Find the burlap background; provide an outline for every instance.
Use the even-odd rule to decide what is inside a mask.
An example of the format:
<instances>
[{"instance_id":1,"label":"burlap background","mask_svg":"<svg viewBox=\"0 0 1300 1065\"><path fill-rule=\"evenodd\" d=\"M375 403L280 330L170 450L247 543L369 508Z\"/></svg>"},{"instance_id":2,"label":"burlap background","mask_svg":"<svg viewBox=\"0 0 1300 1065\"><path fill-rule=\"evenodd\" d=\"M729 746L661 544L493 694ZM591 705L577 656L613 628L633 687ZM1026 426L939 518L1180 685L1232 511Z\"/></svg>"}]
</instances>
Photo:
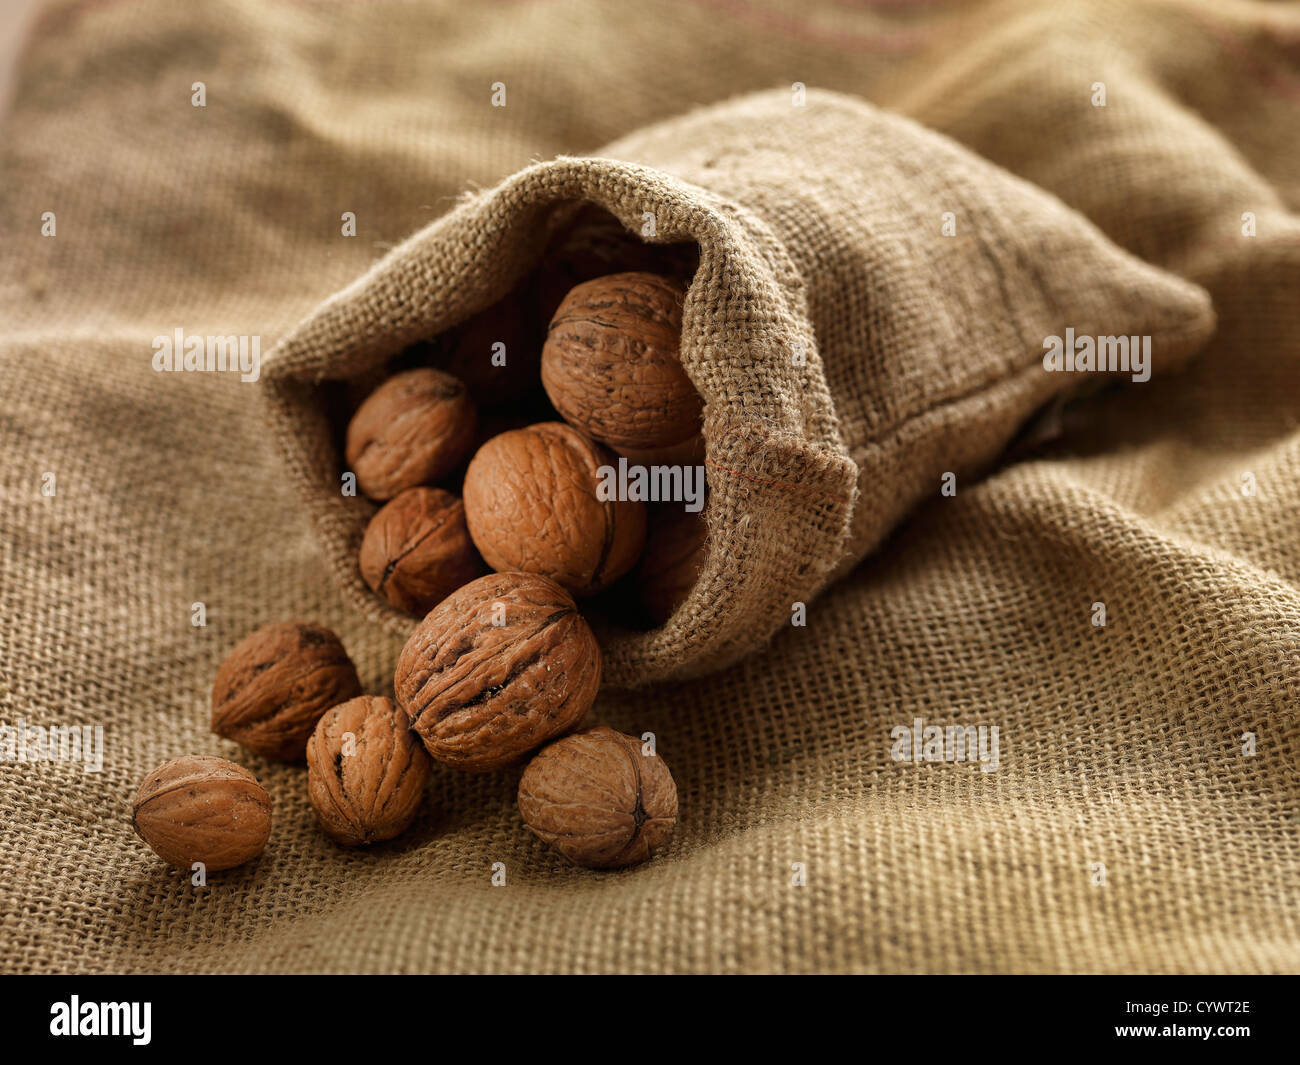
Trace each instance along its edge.
<instances>
[{"instance_id":1,"label":"burlap background","mask_svg":"<svg viewBox=\"0 0 1300 1065\"><path fill-rule=\"evenodd\" d=\"M566 971L1277 971L1299 964L1297 817L1300 453L1299 11L1277 4L806 3L797 17L768 0L712 0L609 12L597 4L171 4L52 3L28 52L0 158L0 455L0 721L105 726L108 748L102 775L61 764L0 765L0 962L7 971L561 970ZM262 424L251 386L209 375L153 373L151 337L172 331L278 337L471 186L487 187L538 158L583 153L692 106L797 81L860 96L944 132L1080 210L1121 247L1206 289L1219 319L1214 339L1183 373L1088 402L1050 449L926 504L766 651L711 679L600 698L600 717L625 731L654 730L682 790L683 822L669 854L640 870L604 876L571 870L518 825L511 777L436 776L427 813L404 840L360 855L339 852L314 829L300 771L248 759L205 732L208 684L222 653L253 624L302 615L336 627L374 690L387 683L399 638L344 605ZM262 861L196 890L155 862L130 833L125 806L138 777L159 761L190 750L237 756L264 780L277 803L275 835ZM888 731L914 719L1001 727L1001 769L892 763ZM357 212L360 237L338 238L342 210ZM495 80L510 85L507 109L486 106ZM190 107L192 82L207 83L208 107ZM507 887L489 886L493 861L507 864ZM189 625L195 601L208 604L207 628ZM57 237L39 235L44 211L56 212ZM1091 107L1092 83L1106 83L1107 107ZM1107 604L1107 627L1089 624L1095 601ZM807 886L790 886L792 863L805 863ZM1241 757L1245 731L1258 735L1258 754ZM41 497L43 473L57 474L57 495Z\"/></svg>"}]
</instances>

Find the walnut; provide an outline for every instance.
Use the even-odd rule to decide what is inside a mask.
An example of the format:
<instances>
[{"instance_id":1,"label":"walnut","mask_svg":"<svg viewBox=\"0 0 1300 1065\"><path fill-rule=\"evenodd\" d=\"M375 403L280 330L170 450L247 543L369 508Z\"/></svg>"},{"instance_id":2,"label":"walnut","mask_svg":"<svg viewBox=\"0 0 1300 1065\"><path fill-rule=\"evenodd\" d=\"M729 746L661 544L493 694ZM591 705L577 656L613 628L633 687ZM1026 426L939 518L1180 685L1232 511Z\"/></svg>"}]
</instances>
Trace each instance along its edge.
<instances>
[{"instance_id":1,"label":"walnut","mask_svg":"<svg viewBox=\"0 0 1300 1065\"><path fill-rule=\"evenodd\" d=\"M667 766L657 754L644 754L641 741L600 725L549 744L532 759L523 773L518 790L518 808L528 828L574 863L592 868L616 868L644 862L667 842L677 820L677 789Z\"/></svg>"},{"instance_id":2,"label":"walnut","mask_svg":"<svg viewBox=\"0 0 1300 1065\"><path fill-rule=\"evenodd\" d=\"M663 625L685 600L698 580L708 556L707 525L702 515L670 505L657 509L649 528L646 549L634 576L639 599L646 614L653 623Z\"/></svg>"},{"instance_id":3,"label":"walnut","mask_svg":"<svg viewBox=\"0 0 1300 1065\"><path fill-rule=\"evenodd\" d=\"M209 756L189 756L170 761L150 773L133 799L133 829L156 854L170 865L188 870L195 862L202 862L209 872L232 868L257 858L265 848L271 828L271 799L250 771L226 760Z\"/></svg>"},{"instance_id":4,"label":"walnut","mask_svg":"<svg viewBox=\"0 0 1300 1065\"><path fill-rule=\"evenodd\" d=\"M421 616L454 590L479 576L485 571L468 533L463 502L447 491L422 486L405 490L380 509L366 528L358 559L361 573L369 587L397 609Z\"/></svg>"},{"instance_id":5,"label":"walnut","mask_svg":"<svg viewBox=\"0 0 1300 1065\"><path fill-rule=\"evenodd\" d=\"M607 276L578 285L568 294L553 318L542 352L542 383L549 398L564 419L615 450L654 451L678 445L700 431L703 402L680 364L681 306L685 290L677 283L650 273L627 273Z\"/></svg>"},{"instance_id":6,"label":"walnut","mask_svg":"<svg viewBox=\"0 0 1300 1065\"><path fill-rule=\"evenodd\" d=\"M284 761L302 760L308 739L321 715L331 707L361 694L359 677L340 640L328 629L309 623L276 623L256 630L235 646L219 667L212 691L211 727L214 732L268 758Z\"/></svg>"},{"instance_id":7,"label":"walnut","mask_svg":"<svg viewBox=\"0 0 1300 1065\"><path fill-rule=\"evenodd\" d=\"M505 767L541 744L577 726L594 699L600 682L601 655L594 637L569 594L546 577L521 573L490 574L463 587L435 607L414 630L398 658L395 679L396 699L434 759L460 769L484 771Z\"/></svg>"},{"instance_id":8,"label":"walnut","mask_svg":"<svg viewBox=\"0 0 1300 1065\"><path fill-rule=\"evenodd\" d=\"M307 748L309 798L325 832L342 845L355 846L391 839L405 830L417 815L431 770L431 761L417 738L411 733L406 716L388 698L362 695L328 711L317 724Z\"/></svg>"},{"instance_id":9,"label":"walnut","mask_svg":"<svg viewBox=\"0 0 1300 1065\"><path fill-rule=\"evenodd\" d=\"M602 209L587 206L553 239L544 256L535 287L536 318L543 333L568 292L578 284L610 274L629 272L667 272L679 263L678 246L649 245L634 236L612 215Z\"/></svg>"},{"instance_id":10,"label":"walnut","mask_svg":"<svg viewBox=\"0 0 1300 1065\"><path fill-rule=\"evenodd\" d=\"M629 466L638 465L649 467L657 465L696 466L703 464L705 457L705 441L702 433L697 433L676 444L647 449L621 448L618 453L627 459Z\"/></svg>"},{"instance_id":11,"label":"walnut","mask_svg":"<svg viewBox=\"0 0 1300 1065\"><path fill-rule=\"evenodd\" d=\"M462 381L444 372L425 367L396 374L377 388L358 408L347 429L345 456L361 490L370 498L384 502L409 487L435 482L455 469L466 456L474 438L476 416L474 406Z\"/></svg>"},{"instance_id":12,"label":"walnut","mask_svg":"<svg viewBox=\"0 0 1300 1065\"><path fill-rule=\"evenodd\" d=\"M538 327L531 322L531 303L523 291L516 291L438 337L426 347L433 365L452 374L464 382L475 402L485 408L509 408L522 403L537 391L541 341L549 318ZM504 366L493 360L499 351L504 356Z\"/></svg>"},{"instance_id":13,"label":"walnut","mask_svg":"<svg viewBox=\"0 0 1300 1065\"><path fill-rule=\"evenodd\" d=\"M631 569L642 549L645 533L645 507L640 501L597 498L601 466L613 467L614 457L568 425L552 422L501 434L488 441L469 464L464 483L465 510L471 538L488 564L498 571L522 571L546 575L574 594L582 597L599 592Z\"/></svg>"}]
</instances>

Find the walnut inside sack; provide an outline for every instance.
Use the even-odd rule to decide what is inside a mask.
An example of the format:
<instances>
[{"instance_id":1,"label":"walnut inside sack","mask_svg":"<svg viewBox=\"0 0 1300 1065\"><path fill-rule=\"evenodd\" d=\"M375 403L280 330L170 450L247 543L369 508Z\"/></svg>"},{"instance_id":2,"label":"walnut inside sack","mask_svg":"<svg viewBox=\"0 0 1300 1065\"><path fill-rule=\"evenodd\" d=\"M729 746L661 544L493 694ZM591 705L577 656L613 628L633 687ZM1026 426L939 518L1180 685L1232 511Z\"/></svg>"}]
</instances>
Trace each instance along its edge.
<instances>
[{"instance_id":1,"label":"walnut inside sack","mask_svg":"<svg viewBox=\"0 0 1300 1065\"><path fill-rule=\"evenodd\" d=\"M577 430L561 423L544 423L501 434L489 440L472 459L464 481L464 503L470 535L486 562L498 571L519 571L546 575L576 596L587 596L603 590L633 567L643 547L645 534L645 505L637 500L600 499L601 466L611 466L617 459Z\"/></svg>"},{"instance_id":2,"label":"walnut inside sack","mask_svg":"<svg viewBox=\"0 0 1300 1065\"><path fill-rule=\"evenodd\" d=\"M409 487L431 484L452 472L464 460L475 438L476 410L464 383L450 374L424 366L393 375L376 388L355 412L347 428L345 454L349 469L356 475L358 488L371 499L385 502Z\"/></svg>"},{"instance_id":3,"label":"walnut inside sack","mask_svg":"<svg viewBox=\"0 0 1300 1065\"><path fill-rule=\"evenodd\" d=\"M665 449L679 449L699 434L704 403L681 365L679 353L684 289L679 282L654 274L637 272L605 276L576 286L563 300L551 323L542 352L541 380L548 396L562 418L620 453L654 454Z\"/></svg>"}]
</instances>

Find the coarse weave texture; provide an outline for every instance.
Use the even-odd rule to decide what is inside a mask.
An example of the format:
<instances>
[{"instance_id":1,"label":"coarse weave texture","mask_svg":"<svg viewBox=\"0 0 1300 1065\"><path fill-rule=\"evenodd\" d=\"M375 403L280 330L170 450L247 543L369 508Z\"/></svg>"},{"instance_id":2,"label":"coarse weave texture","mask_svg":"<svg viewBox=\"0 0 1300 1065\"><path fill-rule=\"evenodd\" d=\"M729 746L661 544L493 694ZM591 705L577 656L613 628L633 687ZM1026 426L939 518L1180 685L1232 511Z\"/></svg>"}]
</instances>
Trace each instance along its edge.
<instances>
[{"instance_id":1,"label":"coarse weave texture","mask_svg":"<svg viewBox=\"0 0 1300 1065\"><path fill-rule=\"evenodd\" d=\"M501 299L540 255L553 208L579 199L606 209L633 231L651 214L658 243L696 242L700 261L683 306L681 360L704 400L710 553L696 587L663 630L606 639L605 682L620 687L698 676L732 664L790 622L792 604L810 602L834 573L860 560L917 500L933 494L943 473L959 477L982 471L1037 406L1078 379L1043 370L1042 338L1064 334L1153 337L1152 361L1173 370L1208 336L1213 322L1206 293L1123 253L1058 201L919 126L835 94L780 91L748 97L652 127L586 158L533 166L430 226L321 308L272 352L265 367L274 431L319 529L324 552L355 606L398 633L410 632L411 618L376 599L357 569L358 546L374 506L343 494L329 382L365 381L412 343L438 334Z\"/></svg>"},{"instance_id":2,"label":"coarse weave texture","mask_svg":"<svg viewBox=\"0 0 1300 1065\"><path fill-rule=\"evenodd\" d=\"M0 966L6 971L1031 971L1282 971L1300 966L1300 729L1300 308L1300 9L1287 3L963 2L782 5L775 0L670 0L662 5L171 2L52 2L38 23L0 141L0 688L0 724L104 726L103 772L61 762L0 762ZM154 372L156 335L252 335L269 351L441 230L519 182L547 174L599 202L622 204L615 184L588 187L596 152L694 204L680 231L699 237L703 203L737 228L701 265L718 283L767 273L756 307L782 306L780 329L815 333L805 378L757 396L795 455L825 460L814 483L857 489L852 506L833 512L839 555L811 558L809 617L722 673L599 696L597 718L629 734L652 730L678 784L683 819L667 852L642 868L607 875L572 869L524 829L513 806L516 776L435 773L426 809L406 836L362 853L339 850L315 826L302 768L263 763L206 731L208 694L218 661L256 624L304 617L338 631L370 691L385 691L403 635L347 600L257 398L268 389L225 374ZM250 767L276 803L271 841L261 861L193 888L131 834L128 802L147 770L184 753L216 753ZM987 394L993 366L1032 368L1056 328L1153 335L1155 376L1065 407L1048 445L989 465L1033 407L1073 379ZM998 726L999 767L894 762L891 730L923 723ZM689 137L728 115L772 129L740 146L762 158L709 176ZM391 307L391 315L464 317L527 266L483 249L462 306ZM940 414L891 450L871 451L899 416L933 408ZM1008 291L989 287L990 259L957 254L991 231ZM626 645L626 668L663 669L658 637ZM428 259L433 287L474 257L474 246ZM883 287L861 306L836 300L866 268ZM865 335L906 364L853 362L850 348ZM786 503L799 546L814 549L812 508ZM911 158L952 161L942 174L916 173L912 200L901 190ZM800 112L763 112L796 81L811 89ZM978 410L958 427L945 421L965 379ZM770 157L794 150L806 184ZM959 471L955 496L940 495L938 471ZM941 236L935 210L955 213L956 236ZM794 146L793 121L825 134ZM925 270L935 279L931 305L916 295ZM489 105L494 81L508 86L508 107ZM734 396L709 397L711 419Z\"/></svg>"}]
</instances>

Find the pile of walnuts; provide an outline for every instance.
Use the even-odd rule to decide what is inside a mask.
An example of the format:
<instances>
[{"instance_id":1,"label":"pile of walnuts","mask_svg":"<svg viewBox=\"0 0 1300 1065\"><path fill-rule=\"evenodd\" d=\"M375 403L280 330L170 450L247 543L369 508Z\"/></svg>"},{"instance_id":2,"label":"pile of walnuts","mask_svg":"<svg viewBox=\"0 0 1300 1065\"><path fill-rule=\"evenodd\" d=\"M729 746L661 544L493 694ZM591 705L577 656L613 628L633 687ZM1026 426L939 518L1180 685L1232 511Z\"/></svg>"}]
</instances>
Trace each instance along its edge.
<instances>
[{"instance_id":1,"label":"pile of walnuts","mask_svg":"<svg viewBox=\"0 0 1300 1065\"><path fill-rule=\"evenodd\" d=\"M598 470L623 458L642 465L697 462L703 405L677 357L684 289L679 268L660 269L650 247L630 242L612 220L589 213L580 216L529 286L526 305L514 294L456 330L433 349L440 365L410 365L382 381L355 410L346 429L345 459L361 491L380 506L366 529L359 552L360 574L378 597L419 620L397 660L392 698L363 693L357 673L338 637L313 623L283 623L260 628L234 647L218 671L212 694L212 731L270 760L306 761L309 799L327 836L348 847L395 838L416 818L434 762L479 773L515 767L531 755L518 786L518 807L527 827L566 857L590 868L617 868L646 860L668 840L677 817L676 785L664 762L640 741L602 726L581 728L601 682L601 650L576 601L604 593L635 601L642 619L660 624L675 611L702 569L707 548L703 518L669 503L649 522L645 503L598 494ZM261 854L271 828L271 799L250 772L223 759L191 755L150 773L135 798L132 824L152 849L170 864L219 871ZM523 423L480 417L480 408L520 406L531 390L520 384L519 362L534 387L538 377L553 410ZM530 323L549 320L537 368L528 365ZM488 362L502 343L520 355L509 371Z\"/></svg>"},{"instance_id":2,"label":"pile of walnuts","mask_svg":"<svg viewBox=\"0 0 1300 1065\"><path fill-rule=\"evenodd\" d=\"M684 287L675 280L647 272L625 272L596 278L573 287L556 310L541 348L540 380L559 420L546 418L486 436L464 469L460 496L438 484L460 469L481 436L476 404L463 380L429 365L406 369L385 380L360 405L347 427L345 456L361 492L382 505L365 530L358 565L367 585L391 606L419 617L487 569L547 576L577 598L601 594L642 563L630 590L646 620L660 624L677 606L704 562L704 520L677 507L673 520L658 521L647 551L647 506L639 500L600 498L597 489L601 467L613 468L620 455L637 465L682 464L700 456L702 402L677 358ZM689 551L665 551L659 540L689 538Z\"/></svg>"}]
</instances>

